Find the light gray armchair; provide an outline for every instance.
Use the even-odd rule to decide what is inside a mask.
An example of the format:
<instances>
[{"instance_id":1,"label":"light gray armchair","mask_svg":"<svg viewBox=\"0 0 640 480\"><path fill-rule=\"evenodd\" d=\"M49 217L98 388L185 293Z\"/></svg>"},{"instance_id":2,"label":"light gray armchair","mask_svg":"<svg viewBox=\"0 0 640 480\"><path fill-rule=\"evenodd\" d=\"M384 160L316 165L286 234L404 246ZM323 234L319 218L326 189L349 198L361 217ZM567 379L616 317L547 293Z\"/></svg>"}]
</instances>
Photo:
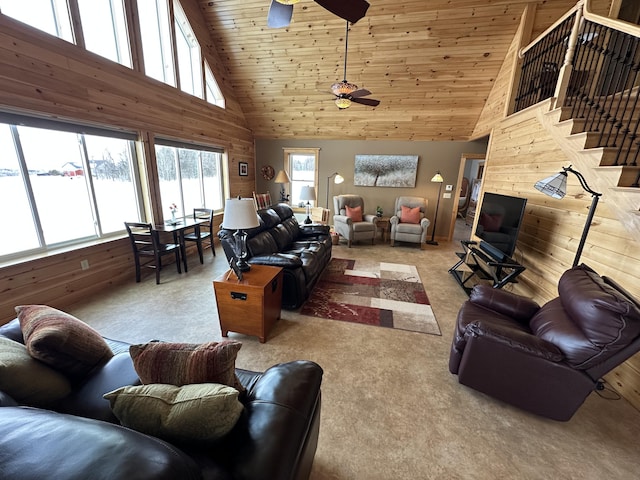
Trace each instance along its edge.
<instances>
[{"instance_id":1,"label":"light gray armchair","mask_svg":"<svg viewBox=\"0 0 640 480\"><path fill-rule=\"evenodd\" d=\"M428 203L427 199L420 197L402 196L396 198L395 209L395 215L390 218L391 231L390 236L391 247L395 241L399 241L417 243L421 244L425 243L427 235L427 230L430 224L430 220L426 218L426 214ZM402 214L403 206L408 209L419 208L418 215L414 215L414 218L409 219L406 213L404 220ZM412 223L405 221L410 219Z\"/></svg>"},{"instance_id":2,"label":"light gray armchair","mask_svg":"<svg viewBox=\"0 0 640 480\"><path fill-rule=\"evenodd\" d=\"M364 240L370 240L373 245L376 233L377 216L365 213L364 199L357 195L347 195L333 196L335 214L333 218L334 228L336 232L347 240L349 249L353 241ZM347 214L347 207L354 208L360 207L362 214L362 222L353 221Z\"/></svg>"}]
</instances>

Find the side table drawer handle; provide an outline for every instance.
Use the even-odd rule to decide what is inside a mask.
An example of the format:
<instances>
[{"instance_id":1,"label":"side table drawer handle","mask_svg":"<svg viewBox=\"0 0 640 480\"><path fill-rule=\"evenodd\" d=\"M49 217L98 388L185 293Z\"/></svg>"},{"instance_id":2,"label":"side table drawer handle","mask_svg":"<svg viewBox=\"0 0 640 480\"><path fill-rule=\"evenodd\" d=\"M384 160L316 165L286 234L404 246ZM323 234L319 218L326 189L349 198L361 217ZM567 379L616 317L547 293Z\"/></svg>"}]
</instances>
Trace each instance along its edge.
<instances>
[{"instance_id":1,"label":"side table drawer handle","mask_svg":"<svg viewBox=\"0 0 640 480\"><path fill-rule=\"evenodd\" d=\"M234 291L230 292L231 298L234 300L241 300L246 301L247 299L247 295L246 293L238 292L232 292Z\"/></svg>"}]
</instances>

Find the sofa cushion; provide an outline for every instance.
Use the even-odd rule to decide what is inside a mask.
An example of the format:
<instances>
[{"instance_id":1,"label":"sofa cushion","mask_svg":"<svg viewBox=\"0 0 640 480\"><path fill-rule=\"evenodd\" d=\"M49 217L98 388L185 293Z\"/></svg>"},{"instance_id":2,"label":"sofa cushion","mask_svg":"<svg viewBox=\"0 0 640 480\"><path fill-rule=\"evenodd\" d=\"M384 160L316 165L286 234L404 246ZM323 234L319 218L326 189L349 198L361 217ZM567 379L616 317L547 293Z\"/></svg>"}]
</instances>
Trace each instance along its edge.
<instances>
[{"instance_id":1,"label":"sofa cushion","mask_svg":"<svg viewBox=\"0 0 640 480\"><path fill-rule=\"evenodd\" d=\"M202 479L201 471L192 458L177 448L159 439L148 436L122 426L49 411L25 407L1 407L0 412L0 469L2 478L16 480L51 479L98 479L121 480L147 479L162 480L191 480Z\"/></svg>"},{"instance_id":2,"label":"sofa cushion","mask_svg":"<svg viewBox=\"0 0 640 480\"><path fill-rule=\"evenodd\" d=\"M143 384L162 383L179 386L195 383L218 383L230 386L242 392L243 388L235 373L235 361L242 344L231 340L227 340L219 343L213 342L199 344L156 342L130 346L130 354L137 372Z\"/></svg>"},{"instance_id":3,"label":"sofa cushion","mask_svg":"<svg viewBox=\"0 0 640 480\"><path fill-rule=\"evenodd\" d=\"M68 380L64 375L30 356L23 344L0 336L0 390L4 391L19 403L34 406L48 406L70 394L71 386Z\"/></svg>"},{"instance_id":4,"label":"sofa cushion","mask_svg":"<svg viewBox=\"0 0 640 480\"><path fill-rule=\"evenodd\" d=\"M263 231L247 239L247 250L251 257L255 256L271 254L279 252L278 246L269 231Z\"/></svg>"},{"instance_id":5,"label":"sofa cushion","mask_svg":"<svg viewBox=\"0 0 640 480\"><path fill-rule=\"evenodd\" d=\"M401 222L409 224L419 224L421 219L420 214L420 208L419 206L412 208L402 205L401 208Z\"/></svg>"},{"instance_id":6,"label":"sofa cushion","mask_svg":"<svg viewBox=\"0 0 640 480\"><path fill-rule=\"evenodd\" d=\"M188 384L180 387L166 384L154 384L123 387L104 395L110 402L115 415L123 425L141 432L168 440L181 442L217 440L227 434L236 424L244 407L238 399L238 390L225 385L213 383Z\"/></svg>"},{"instance_id":7,"label":"sofa cushion","mask_svg":"<svg viewBox=\"0 0 640 480\"><path fill-rule=\"evenodd\" d=\"M345 206L346 212L346 216L350 218L354 222L362 222L363 220L362 214L362 210L361 206L353 207L353 208L347 205Z\"/></svg>"},{"instance_id":8,"label":"sofa cushion","mask_svg":"<svg viewBox=\"0 0 640 480\"><path fill-rule=\"evenodd\" d=\"M43 305L25 305L15 307L29 354L33 357L64 373L73 380L78 380L86 376L92 369L106 361L113 356L113 352L99 333L85 323L71 315L51 307Z\"/></svg>"}]
</instances>

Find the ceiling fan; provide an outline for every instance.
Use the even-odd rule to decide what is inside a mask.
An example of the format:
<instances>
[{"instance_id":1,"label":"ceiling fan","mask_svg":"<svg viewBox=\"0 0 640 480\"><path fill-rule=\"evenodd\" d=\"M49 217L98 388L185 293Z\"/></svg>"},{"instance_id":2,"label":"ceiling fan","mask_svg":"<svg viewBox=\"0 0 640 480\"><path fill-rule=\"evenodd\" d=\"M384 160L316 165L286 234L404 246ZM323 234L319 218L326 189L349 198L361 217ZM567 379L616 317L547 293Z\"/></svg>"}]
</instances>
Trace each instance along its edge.
<instances>
[{"instance_id":1,"label":"ceiling fan","mask_svg":"<svg viewBox=\"0 0 640 480\"><path fill-rule=\"evenodd\" d=\"M364 0L315 0L315 2L336 15L352 23L356 23L359 20L364 17L369 6L368 2ZM271 0L271 3L268 14L267 23L268 27L273 28L287 27L291 22L293 11L293 5L301 0Z\"/></svg>"},{"instance_id":2,"label":"ceiling fan","mask_svg":"<svg viewBox=\"0 0 640 480\"><path fill-rule=\"evenodd\" d=\"M371 94L371 92L365 89L359 89L357 85L350 83L346 79L348 42L349 22L348 20L346 25L345 44L344 78L342 82L335 83L331 86L331 90L335 97L335 105L341 110L348 108L353 103L357 103L369 106L378 106L381 102L378 100L366 98L361 98Z\"/></svg>"}]
</instances>

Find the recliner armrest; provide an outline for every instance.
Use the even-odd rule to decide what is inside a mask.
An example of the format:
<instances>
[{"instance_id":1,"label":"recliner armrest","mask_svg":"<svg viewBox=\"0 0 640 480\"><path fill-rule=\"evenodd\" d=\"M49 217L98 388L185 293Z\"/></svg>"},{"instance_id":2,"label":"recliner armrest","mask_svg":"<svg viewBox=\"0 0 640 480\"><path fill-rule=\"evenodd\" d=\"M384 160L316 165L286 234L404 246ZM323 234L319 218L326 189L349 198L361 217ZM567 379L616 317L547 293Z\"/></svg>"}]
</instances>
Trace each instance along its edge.
<instances>
[{"instance_id":1,"label":"recliner armrest","mask_svg":"<svg viewBox=\"0 0 640 480\"><path fill-rule=\"evenodd\" d=\"M363 221L375 224L377 224L378 218L376 215L368 214L364 215L363 216Z\"/></svg>"},{"instance_id":2,"label":"recliner armrest","mask_svg":"<svg viewBox=\"0 0 640 480\"><path fill-rule=\"evenodd\" d=\"M549 342L536 336L516 329L510 328L497 324L489 324L481 322L475 322L468 325L465 331L465 337L471 335L502 344L514 350L530 355L536 356L552 362L560 362L564 359L564 355L556 346Z\"/></svg>"},{"instance_id":3,"label":"recliner armrest","mask_svg":"<svg viewBox=\"0 0 640 480\"><path fill-rule=\"evenodd\" d=\"M540 308L539 304L529 298L503 290L493 288L488 285L482 284L474 286L468 299L474 304L488 309L509 317L523 324L528 324L529 321Z\"/></svg>"},{"instance_id":4,"label":"recliner armrest","mask_svg":"<svg viewBox=\"0 0 640 480\"><path fill-rule=\"evenodd\" d=\"M349 225L352 224L352 221L350 217L343 215L336 215L332 218L334 219L334 223L341 223Z\"/></svg>"}]
</instances>

